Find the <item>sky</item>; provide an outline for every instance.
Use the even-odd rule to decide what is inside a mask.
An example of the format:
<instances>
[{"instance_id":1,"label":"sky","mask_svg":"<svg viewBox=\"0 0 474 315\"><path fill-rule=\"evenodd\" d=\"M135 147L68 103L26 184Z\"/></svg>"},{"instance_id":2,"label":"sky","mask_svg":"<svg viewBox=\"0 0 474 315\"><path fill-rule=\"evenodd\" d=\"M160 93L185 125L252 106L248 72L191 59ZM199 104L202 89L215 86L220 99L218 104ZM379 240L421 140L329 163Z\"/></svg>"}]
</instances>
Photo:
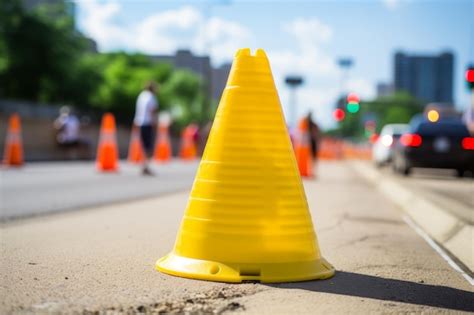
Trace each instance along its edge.
<instances>
[{"instance_id":1,"label":"sky","mask_svg":"<svg viewBox=\"0 0 474 315\"><path fill-rule=\"evenodd\" d=\"M185 1L169 0L154 1L150 0L123 1L115 0L78 0L77 5L77 23L79 30L96 41L101 52L117 51L140 52L148 54L174 54L177 49L190 49L196 54L210 54L214 66L231 61L237 48L250 47L253 51L262 47L268 55L284 112L288 117L289 92L284 83L284 76L291 74L304 76L305 83L297 91L297 113L299 117L311 110L319 123L327 129L334 124L331 114L336 100L343 90L357 92L363 100L375 97L377 82L392 82L393 72L393 55L396 50L417 54L436 54L448 50L455 52L454 95L456 107L462 110L469 105L469 95L463 82L466 65L474 62L474 0L438 0L434 1L408 0L370 0L348 1L274 0L270 1L230 0ZM355 62L345 81L336 61L345 55L353 58Z\"/></svg>"}]
</instances>

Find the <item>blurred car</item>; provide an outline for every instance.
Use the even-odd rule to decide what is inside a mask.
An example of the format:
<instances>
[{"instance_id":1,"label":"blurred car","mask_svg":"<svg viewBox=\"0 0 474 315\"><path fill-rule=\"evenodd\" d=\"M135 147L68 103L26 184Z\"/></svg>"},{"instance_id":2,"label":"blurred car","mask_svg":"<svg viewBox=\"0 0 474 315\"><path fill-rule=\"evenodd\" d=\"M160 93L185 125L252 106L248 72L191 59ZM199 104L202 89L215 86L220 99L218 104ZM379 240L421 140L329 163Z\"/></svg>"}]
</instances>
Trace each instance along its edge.
<instances>
[{"instance_id":1,"label":"blurred car","mask_svg":"<svg viewBox=\"0 0 474 315\"><path fill-rule=\"evenodd\" d=\"M373 159L377 166L381 166L390 162L391 162L392 158L393 147L394 145L401 135L403 133L408 130L409 124L388 124L383 127L379 136L375 142L373 146L372 153Z\"/></svg>"},{"instance_id":2,"label":"blurred car","mask_svg":"<svg viewBox=\"0 0 474 315\"><path fill-rule=\"evenodd\" d=\"M413 167L427 168L439 168L456 169L458 176L463 176L466 171L474 172L474 137L471 136L465 124L459 119L455 118L445 119L441 119L435 122L431 122L423 116L416 116L412 120L408 131L401 136L394 146L393 163L393 168L396 172L408 175Z\"/></svg>"}]
</instances>

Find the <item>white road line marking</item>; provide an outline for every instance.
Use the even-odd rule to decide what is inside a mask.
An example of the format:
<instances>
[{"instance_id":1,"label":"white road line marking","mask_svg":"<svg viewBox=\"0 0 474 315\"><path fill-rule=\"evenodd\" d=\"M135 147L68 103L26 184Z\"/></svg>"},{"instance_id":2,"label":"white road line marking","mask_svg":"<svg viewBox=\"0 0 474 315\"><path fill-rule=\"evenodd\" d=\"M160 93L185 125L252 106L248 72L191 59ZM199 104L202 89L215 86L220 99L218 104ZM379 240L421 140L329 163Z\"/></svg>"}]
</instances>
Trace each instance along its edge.
<instances>
[{"instance_id":1,"label":"white road line marking","mask_svg":"<svg viewBox=\"0 0 474 315\"><path fill-rule=\"evenodd\" d=\"M454 270L458 272L474 287L474 279L461 268L449 255L446 251L442 248L427 234L408 216L403 216L403 220L412 228L445 260Z\"/></svg>"}]
</instances>

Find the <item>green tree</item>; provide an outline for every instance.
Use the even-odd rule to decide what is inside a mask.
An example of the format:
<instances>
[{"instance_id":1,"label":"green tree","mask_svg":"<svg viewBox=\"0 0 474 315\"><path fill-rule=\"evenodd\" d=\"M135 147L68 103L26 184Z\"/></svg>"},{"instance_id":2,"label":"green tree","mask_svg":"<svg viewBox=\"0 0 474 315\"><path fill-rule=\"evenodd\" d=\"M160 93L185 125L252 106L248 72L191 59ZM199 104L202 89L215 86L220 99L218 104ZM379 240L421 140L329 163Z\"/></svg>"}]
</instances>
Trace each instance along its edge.
<instances>
[{"instance_id":1,"label":"green tree","mask_svg":"<svg viewBox=\"0 0 474 315\"><path fill-rule=\"evenodd\" d=\"M68 103L78 107L94 109L98 112L111 111L123 122L130 123L134 112L136 99L144 84L151 79L158 82L161 87L159 97L161 108L176 113L177 126L182 126L192 121L201 122L205 121L203 105L205 101L202 90L201 79L192 72L181 70L174 70L170 64L152 62L150 58L142 54L129 54L122 52L102 54L91 53L88 49L87 39L75 30L72 19L68 13L65 1L57 4L40 6L33 12L25 12L19 0L10 1L0 1L0 97L54 103Z\"/></svg>"},{"instance_id":2,"label":"green tree","mask_svg":"<svg viewBox=\"0 0 474 315\"><path fill-rule=\"evenodd\" d=\"M164 83L161 90L161 94L163 102L163 108L170 110L174 117L176 123L176 127L180 128L191 122L201 122L205 121L204 104L204 100L200 86L200 80L198 76L186 70L176 70L171 76L169 80Z\"/></svg>"},{"instance_id":3,"label":"green tree","mask_svg":"<svg viewBox=\"0 0 474 315\"><path fill-rule=\"evenodd\" d=\"M169 111L175 116L177 126L181 127L192 121L202 122L203 102L199 76L187 70L174 70L169 64L152 62L148 57L141 54L111 53L93 57L90 61L93 68L97 69L101 76L100 82L90 99L92 106L103 111L113 111L121 120L130 122L134 112L136 99L146 81L155 80L160 85L158 96L161 109Z\"/></svg>"},{"instance_id":4,"label":"green tree","mask_svg":"<svg viewBox=\"0 0 474 315\"><path fill-rule=\"evenodd\" d=\"M74 30L72 18L65 12L66 8L64 5L57 5L46 10L40 8L34 12L26 12L18 0L2 1L0 7L0 95L4 97L29 99L37 101L58 102L73 101L77 82L77 73L84 69L78 69L76 60L80 59L80 54L85 48L85 39ZM50 18L52 13L56 18Z\"/></svg>"}]
</instances>

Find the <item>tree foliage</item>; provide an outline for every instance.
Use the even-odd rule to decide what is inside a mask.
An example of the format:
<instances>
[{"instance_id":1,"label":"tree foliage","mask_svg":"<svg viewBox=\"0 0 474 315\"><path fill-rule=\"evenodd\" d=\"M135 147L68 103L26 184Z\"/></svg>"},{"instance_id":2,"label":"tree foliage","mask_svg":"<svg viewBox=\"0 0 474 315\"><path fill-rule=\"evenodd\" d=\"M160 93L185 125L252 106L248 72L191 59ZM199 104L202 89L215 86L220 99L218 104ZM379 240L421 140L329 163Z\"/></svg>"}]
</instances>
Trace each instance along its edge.
<instances>
[{"instance_id":1,"label":"tree foliage","mask_svg":"<svg viewBox=\"0 0 474 315\"><path fill-rule=\"evenodd\" d=\"M74 88L73 84L77 75L78 65L75 61L79 58L79 54L84 48L84 38L74 31L72 19L63 12L64 6L53 6L48 10L39 10L32 13L25 12L19 1L2 1L0 7L0 65L0 92L2 97L10 97L41 101L64 101L71 97ZM50 19L48 14L55 14L58 18Z\"/></svg>"},{"instance_id":2,"label":"tree foliage","mask_svg":"<svg viewBox=\"0 0 474 315\"><path fill-rule=\"evenodd\" d=\"M98 112L111 111L115 113L118 119L124 122L130 122L134 111L136 98L146 81L155 80L160 86L159 100L161 108L174 112L179 126L194 121L203 122L207 117L202 116L205 98L202 86L202 79L192 72L174 69L169 64L153 62L150 58L142 54L128 54L123 52L99 54L90 51L88 40L74 28L73 21L67 13L65 4L40 6L34 12L26 12L18 0L10 1L0 1L0 97L61 104L68 103L80 108L94 110Z\"/></svg>"}]
</instances>

